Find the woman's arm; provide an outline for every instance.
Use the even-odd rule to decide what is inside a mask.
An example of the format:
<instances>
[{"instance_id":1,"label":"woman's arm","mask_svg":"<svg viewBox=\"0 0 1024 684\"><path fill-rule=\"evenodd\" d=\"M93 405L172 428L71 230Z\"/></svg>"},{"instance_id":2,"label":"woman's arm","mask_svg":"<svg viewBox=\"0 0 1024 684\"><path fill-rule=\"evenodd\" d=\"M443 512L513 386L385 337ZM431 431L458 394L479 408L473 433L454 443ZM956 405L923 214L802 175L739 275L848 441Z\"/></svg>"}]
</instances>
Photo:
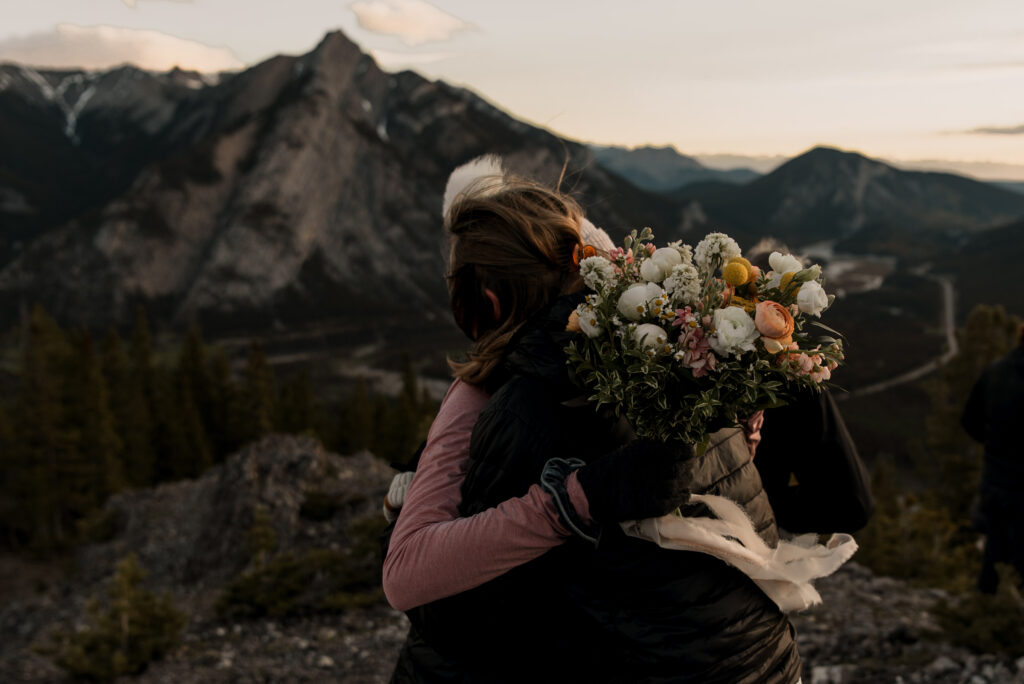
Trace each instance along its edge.
<instances>
[{"instance_id":1,"label":"woman's arm","mask_svg":"<svg viewBox=\"0 0 1024 684\"><path fill-rule=\"evenodd\" d=\"M490 397L482 390L457 380L448 391L432 426L414 479L408 490L384 560L383 583L385 595L392 606L402 611L473 588L541 555L566 540L572 533L560 522L552 498L535 484L524 495L472 516L459 519L457 510L469 452L470 437L478 416ZM572 505L585 521L590 521L586 498L573 472L565 481Z\"/></svg>"}]
</instances>

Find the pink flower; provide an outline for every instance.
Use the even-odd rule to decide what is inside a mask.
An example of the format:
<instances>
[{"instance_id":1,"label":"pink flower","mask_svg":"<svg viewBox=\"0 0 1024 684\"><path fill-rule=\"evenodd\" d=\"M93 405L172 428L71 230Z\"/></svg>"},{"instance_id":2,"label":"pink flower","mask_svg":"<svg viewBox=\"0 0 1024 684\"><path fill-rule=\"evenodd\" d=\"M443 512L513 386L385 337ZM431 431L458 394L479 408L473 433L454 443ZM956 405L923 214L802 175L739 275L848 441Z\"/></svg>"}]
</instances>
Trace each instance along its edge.
<instances>
[{"instance_id":1,"label":"pink flower","mask_svg":"<svg viewBox=\"0 0 1024 684\"><path fill-rule=\"evenodd\" d=\"M651 255L656 251L656 249L655 245L651 243L648 243L644 245L649 257Z\"/></svg>"},{"instance_id":2,"label":"pink flower","mask_svg":"<svg viewBox=\"0 0 1024 684\"><path fill-rule=\"evenodd\" d=\"M809 375L813 381L820 383L820 382L829 380L831 376L830 370L826 367L821 367L819 371L812 372Z\"/></svg>"},{"instance_id":3,"label":"pink flower","mask_svg":"<svg viewBox=\"0 0 1024 684\"><path fill-rule=\"evenodd\" d=\"M676 316L673 325L682 327L682 334L677 342L678 351L676 355L676 359L691 370L694 377L703 377L715 370L717 360L711 348L704 329L698 325L690 307L676 310Z\"/></svg>"}]
</instances>

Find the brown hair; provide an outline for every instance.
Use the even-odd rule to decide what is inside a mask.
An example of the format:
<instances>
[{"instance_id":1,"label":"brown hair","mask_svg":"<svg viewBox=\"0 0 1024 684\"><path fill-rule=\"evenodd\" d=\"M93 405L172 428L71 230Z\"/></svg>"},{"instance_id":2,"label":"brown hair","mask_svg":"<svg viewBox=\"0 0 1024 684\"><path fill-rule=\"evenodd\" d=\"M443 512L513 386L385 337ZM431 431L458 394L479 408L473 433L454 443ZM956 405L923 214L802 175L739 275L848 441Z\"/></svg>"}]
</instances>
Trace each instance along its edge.
<instances>
[{"instance_id":1,"label":"brown hair","mask_svg":"<svg viewBox=\"0 0 1024 684\"><path fill-rule=\"evenodd\" d=\"M445 222L449 239L450 253L447 275L452 313L461 329L475 342L465 362L448 361L456 377L472 384L482 384L499 363L507 345L517 330L537 311L558 296L576 291L582 287L582 282L572 264L573 249L580 244L580 223L584 213L571 197L525 179L507 176L498 191L473 195L472 190L454 201ZM501 320L495 321L485 289L493 290L500 303Z\"/></svg>"}]
</instances>

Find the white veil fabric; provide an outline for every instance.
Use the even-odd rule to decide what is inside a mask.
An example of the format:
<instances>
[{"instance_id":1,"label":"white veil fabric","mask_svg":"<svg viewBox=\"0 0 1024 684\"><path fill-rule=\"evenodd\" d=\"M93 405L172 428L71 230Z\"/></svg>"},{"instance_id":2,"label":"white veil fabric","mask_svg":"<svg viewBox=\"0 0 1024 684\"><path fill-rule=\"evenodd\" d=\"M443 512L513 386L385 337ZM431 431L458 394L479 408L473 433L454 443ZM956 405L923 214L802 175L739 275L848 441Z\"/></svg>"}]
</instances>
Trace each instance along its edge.
<instances>
[{"instance_id":1,"label":"white veil fabric","mask_svg":"<svg viewBox=\"0 0 1024 684\"><path fill-rule=\"evenodd\" d=\"M806 534L781 542L773 549L757 534L750 519L739 505L725 497L710 495L691 495L690 502L705 504L716 517L683 517L673 514L660 517L622 523L622 528L628 535L647 540L667 549L699 552L714 556L738 569L749 577L784 611L802 610L821 602L821 597L812 584L813 580L830 575L851 557L858 548L854 538L847 534L835 534L824 544L818 543L816 534Z\"/></svg>"}]
</instances>

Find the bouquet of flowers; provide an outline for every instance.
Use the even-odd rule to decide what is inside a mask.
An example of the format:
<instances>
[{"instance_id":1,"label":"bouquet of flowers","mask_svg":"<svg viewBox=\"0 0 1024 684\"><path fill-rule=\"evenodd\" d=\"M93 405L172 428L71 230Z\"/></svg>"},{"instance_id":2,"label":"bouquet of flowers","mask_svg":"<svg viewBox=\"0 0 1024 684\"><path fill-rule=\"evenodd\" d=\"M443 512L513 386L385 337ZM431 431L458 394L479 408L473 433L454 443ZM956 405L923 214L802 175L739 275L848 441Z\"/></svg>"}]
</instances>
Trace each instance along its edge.
<instances>
[{"instance_id":1,"label":"bouquet of flowers","mask_svg":"<svg viewBox=\"0 0 1024 684\"><path fill-rule=\"evenodd\" d=\"M735 424L758 410L784 404L789 390L796 386L821 387L844 357L841 336L817 320L835 298L824 291L820 266L804 267L795 256L773 252L769 260L771 271L762 272L743 257L737 243L724 233L710 233L693 248L678 241L656 249L650 228L627 235L622 246L603 256L585 247L579 273L592 292L571 315L567 328L584 332L566 349L577 378L591 392L590 401L611 405L631 422L638 436L666 441L679 440L704 445L712 431ZM824 334L814 336L812 326Z\"/></svg>"}]
</instances>

